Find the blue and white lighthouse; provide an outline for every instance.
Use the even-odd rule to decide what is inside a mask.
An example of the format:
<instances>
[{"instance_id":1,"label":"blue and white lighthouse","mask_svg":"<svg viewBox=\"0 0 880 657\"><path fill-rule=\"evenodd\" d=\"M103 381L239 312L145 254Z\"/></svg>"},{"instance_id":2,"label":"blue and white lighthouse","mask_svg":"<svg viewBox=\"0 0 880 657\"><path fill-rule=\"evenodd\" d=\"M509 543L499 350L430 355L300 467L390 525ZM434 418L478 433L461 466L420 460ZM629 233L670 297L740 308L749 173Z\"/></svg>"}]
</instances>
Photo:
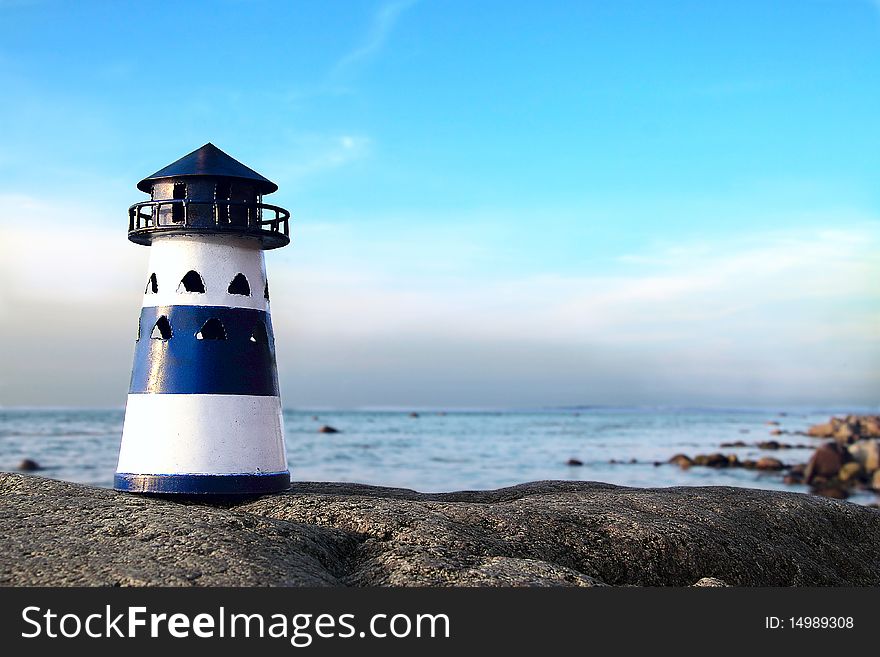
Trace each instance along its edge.
<instances>
[{"instance_id":1,"label":"blue and white lighthouse","mask_svg":"<svg viewBox=\"0 0 880 657\"><path fill-rule=\"evenodd\" d=\"M137 187L151 197L130 207L128 239L151 248L115 484L117 490L146 493L244 495L283 491L289 487L290 479L286 458L264 251L288 245L288 211L262 202L262 196L276 191L278 186L209 143L137 183Z\"/></svg>"}]
</instances>

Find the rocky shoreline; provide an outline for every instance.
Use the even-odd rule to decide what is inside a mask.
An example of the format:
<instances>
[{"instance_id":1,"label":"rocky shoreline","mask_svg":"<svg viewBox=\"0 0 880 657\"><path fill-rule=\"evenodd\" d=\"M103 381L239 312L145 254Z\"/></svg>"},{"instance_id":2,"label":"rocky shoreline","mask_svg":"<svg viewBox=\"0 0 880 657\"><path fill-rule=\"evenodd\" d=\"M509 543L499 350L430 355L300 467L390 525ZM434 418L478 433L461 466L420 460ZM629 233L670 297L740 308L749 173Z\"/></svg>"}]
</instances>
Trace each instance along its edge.
<instances>
[{"instance_id":1,"label":"rocky shoreline","mask_svg":"<svg viewBox=\"0 0 880 657\"><path fill-rule=\"evenodd\" d=\"M788 464L777 458L768 456L752 460L740 460L735 453L716 452L692 457L682 454L673 455L668 462L684 469L696 466L719 468L743 468L781 473L784 483L809 485L812 494L839 499L847 499L854 491L873 491L880 494L880 415L850 415L845 417L831 417L827 423L817 424L802 432L786 432L776 428L770 430L770 435L779 436L787 433L827 440L816 447L808 462ZM802 444L790 444L768 439L751 445L743 441L721 443L720 448L756 447L765 450L781 450L806 447ZM768 425L778 427L778 422L769 420ZM805 445L812 449L814 445Z\"/></svg>"},{"instance_id":2,"label":"rocky shoreline","mask_svg":"<svg viewBox=\"0 0 880 657\"><path fill-rule=\"evenodd\" d=\"M223 505L163 500L20 474L0 474L0 584L18 586L597 586L880 586L880 511L835 500L804 494L726 487L628 488L593 482L537 482L491 491L426 494L407 490L338 483L297 483L289 493Z\"/></svg>"}]
</instances>

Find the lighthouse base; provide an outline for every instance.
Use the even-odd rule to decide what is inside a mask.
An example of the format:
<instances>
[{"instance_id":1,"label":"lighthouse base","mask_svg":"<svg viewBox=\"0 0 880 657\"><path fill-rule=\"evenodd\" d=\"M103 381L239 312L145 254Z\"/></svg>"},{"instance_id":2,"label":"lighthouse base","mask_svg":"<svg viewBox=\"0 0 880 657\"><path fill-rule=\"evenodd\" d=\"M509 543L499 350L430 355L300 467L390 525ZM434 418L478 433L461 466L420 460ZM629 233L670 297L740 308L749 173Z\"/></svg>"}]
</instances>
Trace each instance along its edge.
<instances>
[{"instance_id":1,"label":"lighthouse base","mask_svg":"<svg viewBox=\"0 0 880 657\"><path fill-rule=\"evenodd\" d=\"M116 473L113 486L116 490L137 493L191 495L246 496L282 492L290 488L290 475L288 471L283 472L248 474L142 474Z\"/></svg>"}]
</instances>

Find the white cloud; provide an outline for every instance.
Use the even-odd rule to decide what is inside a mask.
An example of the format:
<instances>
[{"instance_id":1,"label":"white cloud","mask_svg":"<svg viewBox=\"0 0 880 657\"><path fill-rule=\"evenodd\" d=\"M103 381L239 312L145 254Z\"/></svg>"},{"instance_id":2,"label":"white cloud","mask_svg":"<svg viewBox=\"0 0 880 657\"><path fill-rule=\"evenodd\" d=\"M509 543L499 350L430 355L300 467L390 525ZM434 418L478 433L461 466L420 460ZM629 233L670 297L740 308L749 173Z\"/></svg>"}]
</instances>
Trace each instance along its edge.
<instances>
[{"instance_id":1,"label":"white cloud","mask_svg":"<svg viewBox=\"0 0 880 657\"><path fill-rule=\"evenodd\" d=\"M415 0L397 0L383 3L374 14L370 25L362 42L352 50L341 57L330 73L331 79L341 77L365 61L372 57L383 48L403 12L415 4Z\"/></svg>"},{"instance_id":2,"label":"white cloud","mask_svg":"<svg viewBox=\"0 0 880 657\"><path fill-rule=\"evenodd\" d=\"M286 144L281 154L267 160L264 168L273 171L273 178L281 185L295 185L305 179L332 171L369 156L371 145L370 138L362 135L348 134L302 137Z\"/></svg>"}]
</instances>

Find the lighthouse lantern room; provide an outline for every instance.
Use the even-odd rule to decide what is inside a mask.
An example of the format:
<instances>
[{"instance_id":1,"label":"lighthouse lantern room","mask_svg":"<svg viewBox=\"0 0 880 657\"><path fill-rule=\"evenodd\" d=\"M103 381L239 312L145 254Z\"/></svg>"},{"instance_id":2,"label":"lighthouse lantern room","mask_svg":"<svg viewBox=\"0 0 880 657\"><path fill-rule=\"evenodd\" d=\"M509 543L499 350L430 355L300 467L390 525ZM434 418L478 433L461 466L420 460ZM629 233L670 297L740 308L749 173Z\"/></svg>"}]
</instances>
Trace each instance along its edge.
<instances>
[{"instance_id":1,"label":"lighthouse lantern room","mask_svg":"<svg viewBox=\"0 0 880 657\"><path fill-rule=\"evenodd\" d=\"M276 191L278 186L209 143L137 183L137 187L151 197L130 207L128 239L151 248L115 484L115 489L133 492L193 495L249 495L287 490L290 480L285 451L273 332L269 309L269 292L263 252L289 244L288 211L263 202L263 196Z\"/></svg>"}]
</instances>

